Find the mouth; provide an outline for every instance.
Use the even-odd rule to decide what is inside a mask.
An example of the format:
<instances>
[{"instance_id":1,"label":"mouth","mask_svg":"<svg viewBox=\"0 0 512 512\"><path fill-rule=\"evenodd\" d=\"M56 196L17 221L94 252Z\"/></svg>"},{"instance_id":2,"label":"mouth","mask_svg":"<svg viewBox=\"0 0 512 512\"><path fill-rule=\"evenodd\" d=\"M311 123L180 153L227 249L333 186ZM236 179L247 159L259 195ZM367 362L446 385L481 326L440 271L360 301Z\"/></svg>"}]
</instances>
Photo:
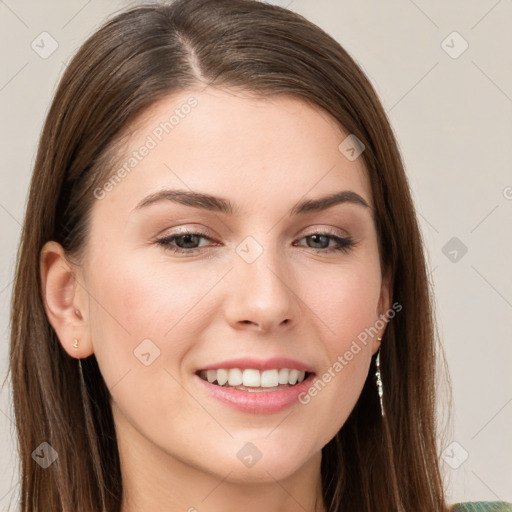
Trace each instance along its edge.
<instances>
[{"instance_id":1,"label":"mouth","mask_svg":"<svg viewBox=\"0 0 512 512\"><path fill-rule=\"evenodd\" d=\"M273 392L287 389L295 387L299 385L314 373L293 368L279 368L260 370L253 368L221 368L217 369L200 369L195 374L205 381L216 386L227 389L233 389L250 392Z\"/></svg>"},{"instance_id":2,"label":"mouth","mask_svg":"<svg viewBox=\"0 0 512 512\"><path fill-rule=\"evenodd\" d=\"M300 360L284 356L262 359L251 356L242 356L235 359L228 359L214 362L198 368L194 376L201 394L238 411L251 414L270 414L279 412L289 407L302 404L298 398L308 390L313 383L315 377L314 366Z\"/></svg>"}]
</instances>

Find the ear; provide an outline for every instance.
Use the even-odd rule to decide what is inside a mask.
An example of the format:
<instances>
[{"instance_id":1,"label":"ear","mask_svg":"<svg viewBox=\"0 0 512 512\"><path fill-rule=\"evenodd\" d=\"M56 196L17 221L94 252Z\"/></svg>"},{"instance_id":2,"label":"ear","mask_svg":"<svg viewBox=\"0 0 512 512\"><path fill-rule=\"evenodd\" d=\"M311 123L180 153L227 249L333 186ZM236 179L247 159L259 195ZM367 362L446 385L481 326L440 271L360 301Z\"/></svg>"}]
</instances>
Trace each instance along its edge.
<instances>
[{"instance_id":1,"label":"ear","mask_svg":"<svg viewBox=\"0 0 512 512\"><path fill-rule=\"evenodd\" d=\"M80 358L85 358L93 353L88 321L88 295L83 285L79 284L80 272L70 264L61 245L54 241L49 241L43 247L40 254L40 273L43 298L46 313L50 323L54 329L64 349L71 357ZM78 340L78 349L74 349L74 339Z\"/></svg>"},{"instance_id":2,"label":"ear","mask_svg":"<svg viewBox=\"0 0 512 512\"><path fill-rule=\"evenodd\" d=\"M387 313L391 307L392 299L392 292L393 280L390 271L386 269L382 275L381 289L376 313L379 319L376 323L376 327L379 332L374 338L373 354L375 354L382 343L376 338L383 338L387 323Z\"/></svg>"}]
</instances>

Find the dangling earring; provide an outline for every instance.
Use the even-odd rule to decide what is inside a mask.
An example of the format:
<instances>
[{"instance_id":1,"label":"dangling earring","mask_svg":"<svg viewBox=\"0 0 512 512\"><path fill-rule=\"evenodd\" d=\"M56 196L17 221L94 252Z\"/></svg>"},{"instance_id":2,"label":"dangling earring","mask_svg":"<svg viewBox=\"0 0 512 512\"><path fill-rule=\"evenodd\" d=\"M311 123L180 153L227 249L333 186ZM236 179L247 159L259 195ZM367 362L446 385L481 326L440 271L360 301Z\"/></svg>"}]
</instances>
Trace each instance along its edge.
<instances>
[{"instance_id":1,"label":"dangling earring","mask_svg":"<svg viewBox=\"0 0 512 512\"><path fill-rule=\"evenodd\" d=\"M377 388L379 396L380 402L381 412L382 416L386 416L385 415L382 396L383 398L383 389L380 370L380 346L378 352L376 359L376 370ZM379 342L383 338L377 338Z\"/></svg>"}]
</instances>

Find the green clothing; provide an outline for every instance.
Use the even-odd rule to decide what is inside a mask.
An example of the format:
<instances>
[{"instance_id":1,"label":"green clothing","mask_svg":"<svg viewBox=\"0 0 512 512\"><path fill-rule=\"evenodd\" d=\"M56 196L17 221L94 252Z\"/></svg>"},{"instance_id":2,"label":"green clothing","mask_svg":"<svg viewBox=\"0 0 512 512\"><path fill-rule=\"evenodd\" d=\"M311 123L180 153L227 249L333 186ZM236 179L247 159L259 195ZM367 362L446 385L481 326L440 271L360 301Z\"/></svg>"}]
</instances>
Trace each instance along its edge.
<instances>
[{"instance_id":1,"label":"green clothing","mask_svg":"<svg viewBox=\"0 0 512 512\"><path fill-rule=\"evenodd\" d=\"M450 512L512 512L512 503L505 502L501 501L495 501L491 502L470 502L458 503L453 506L450 510Z\"/></svg>"}]
</instances>

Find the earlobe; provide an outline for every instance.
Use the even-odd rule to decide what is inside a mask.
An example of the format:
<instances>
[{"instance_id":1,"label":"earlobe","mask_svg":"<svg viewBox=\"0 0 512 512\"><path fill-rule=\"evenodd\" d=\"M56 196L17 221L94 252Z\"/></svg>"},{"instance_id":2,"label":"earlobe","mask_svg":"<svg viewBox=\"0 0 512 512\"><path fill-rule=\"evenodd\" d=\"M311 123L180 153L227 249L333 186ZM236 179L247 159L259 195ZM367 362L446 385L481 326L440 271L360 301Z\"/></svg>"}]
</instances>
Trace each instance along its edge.
<instances>
[{"instance_id":1,"label":"earlobe","mask_svg":"<svg viewBox=\"0 0 512 512\"><path fill-rule=\"evenodd\" d=\"M54 241L49 241L43 247L40 254L40 273L43 301L47 317L55 331L64 349L71 357L79 358L88 357L92 352L87 320L87 302L81 287L77 286L75 271L67 259L61 245ZM74 346L76 339L80 340L79 347Z\"/></svg>"}]
</instances>

